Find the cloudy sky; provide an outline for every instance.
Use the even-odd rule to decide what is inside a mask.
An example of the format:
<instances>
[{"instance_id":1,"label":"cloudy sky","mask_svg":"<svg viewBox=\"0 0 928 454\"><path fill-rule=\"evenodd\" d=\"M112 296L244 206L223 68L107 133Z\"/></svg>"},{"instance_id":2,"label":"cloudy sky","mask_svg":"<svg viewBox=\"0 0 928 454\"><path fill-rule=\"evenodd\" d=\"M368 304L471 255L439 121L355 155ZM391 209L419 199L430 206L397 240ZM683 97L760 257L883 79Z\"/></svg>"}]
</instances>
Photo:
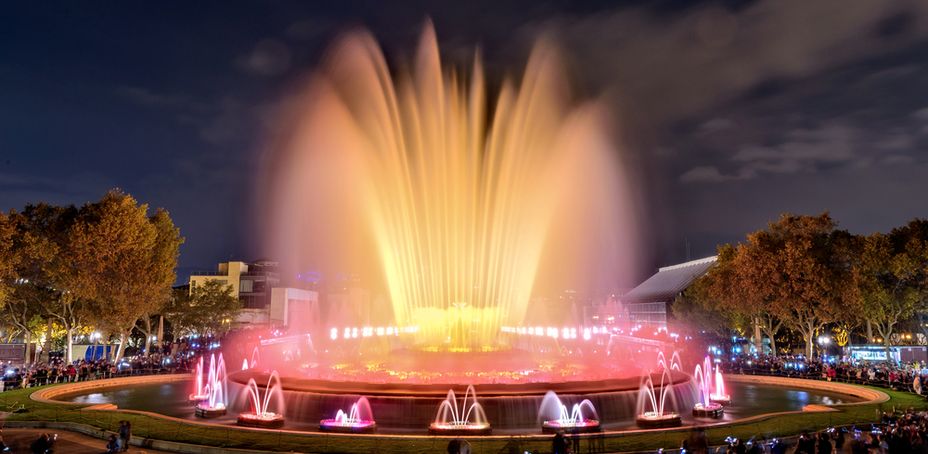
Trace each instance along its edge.
<instances>
[{"instance_id":1,"label":"cloudy sky","mask_svg":"<svg viewBox=\"0 0 928 454\"><path fill-rule=\"evenodd\" d=\"M33 201L80 204L98 198L107 188L120 187L147 203L168 208L187 240L181 255L182 272L212 267L222 259L259 257L253 206L260 145L274 106L315 67L334 37L361 26L372 30L392 58L411 54L425 17L433 18L446 61L465 63L476 45L483 50L491 78L520 72L533 40L548 35L561 47L571 79L581 96L602 99L612 110L625 161L638 177L646 227L641 273L687 258L710 255L719 242L736 241L786 211L812 214L828 209L843 227L855 232L885 230L928 212L928 28L928 2L913 0L805 0L609 2L527 1L478 1L462 2L333 2L329 5L282 1L244 2L8 2L0 5L0 209L19 208Z\"/></svg>"}]
</instances>

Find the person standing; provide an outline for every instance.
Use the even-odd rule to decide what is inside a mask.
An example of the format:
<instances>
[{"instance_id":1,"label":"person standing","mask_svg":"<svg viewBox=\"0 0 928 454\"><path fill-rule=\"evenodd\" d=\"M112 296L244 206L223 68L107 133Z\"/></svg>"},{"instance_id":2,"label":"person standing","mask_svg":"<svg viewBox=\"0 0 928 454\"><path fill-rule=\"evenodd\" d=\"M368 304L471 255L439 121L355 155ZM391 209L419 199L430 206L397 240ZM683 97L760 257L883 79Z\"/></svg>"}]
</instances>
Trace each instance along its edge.
<instances>
[{"instance_id":1,"label":"person standing","mask_svg":"<svg viewBox=\"0 0 928 454\"><path fill-rule=\"evenodd\" d=\"M124 420L120 423L119 432L120 446L122 451L128 451L129 447L129 443L131 435L131 425L129 421Z\"/></svg>"},{"instance_id":2,"label":"person standing","mask_svg":"<svg viewBox=\"0 0 928 454\"><path fill-rule=\"evenodd\" d=\"M555 435L552 442L552 454L568 454L568 442L562 431L558 431Z\"/></svg>"}]
</instances>

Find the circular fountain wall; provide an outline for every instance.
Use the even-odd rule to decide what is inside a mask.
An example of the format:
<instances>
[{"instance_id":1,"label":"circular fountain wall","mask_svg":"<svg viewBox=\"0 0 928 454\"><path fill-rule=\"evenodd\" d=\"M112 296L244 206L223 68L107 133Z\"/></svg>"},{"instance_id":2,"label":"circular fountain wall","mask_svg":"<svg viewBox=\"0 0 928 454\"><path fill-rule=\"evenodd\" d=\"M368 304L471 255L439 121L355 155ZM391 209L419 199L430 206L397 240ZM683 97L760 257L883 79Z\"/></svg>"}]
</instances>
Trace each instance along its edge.
<instances>
[{"instance_id":1,"label":"circular fountain wall","mask_svg":"<svg viewBox=\"0 0 928 454\"><path fill-rule=\"evenodd\" d=\"M334 381L298 378L290 376L281 379L288 420L310 422L332 417L334 410L348 408L360 397L367 397L379 427L402 429L421 429L433 421L439 406L450 389L462 395L468 384L450 383L379 383ZM635 416L640 389L641 379L637 376L618 379L562 382L558 383L483 383L474 385L477 397L494 429L505 430L536 429L540 427L538 412L546 391L555 391L563 403L573 404L588 399L592 402L603 425L626 422ZM673 373L673 391L676 402L682 407L691 407L694 402L695 389L689 376L681 373ZM251 377L260 384L268 379L265 373L252 370L231 373L230 381L244 385Z\"/></svg>"}]
</instances>

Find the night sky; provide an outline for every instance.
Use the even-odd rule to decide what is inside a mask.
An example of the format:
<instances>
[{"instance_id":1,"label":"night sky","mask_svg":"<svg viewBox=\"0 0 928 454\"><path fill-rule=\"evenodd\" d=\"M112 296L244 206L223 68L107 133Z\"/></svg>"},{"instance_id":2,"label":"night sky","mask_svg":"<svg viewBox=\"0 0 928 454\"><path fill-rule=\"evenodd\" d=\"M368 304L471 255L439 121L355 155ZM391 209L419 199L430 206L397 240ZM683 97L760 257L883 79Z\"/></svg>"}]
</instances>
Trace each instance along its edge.
<instances>
[{"instance_id":1,"label":"night sky","mask_svg":"<svg viewBox=\"0 0 928 454\"><path fill-rule=\"evenodd\" d=\"M520 73L533 40L545 33L561 47L578 95L603 99L612 109L624 159L637 176L648 234L640 239L651 254L642 258L641 275L660 265L712 254L717 243L735 241L786 211L812 215L828 209L843 227L858 233L886 230L928 213L928 1L769 0L730 2L503 2L499 0L458 2L225 2L6 2L0 5L0 208L7 210L38 201L81 204L98 198L110 187L120 187L149 205L167 207L187 240L180 259L182 279L191 269L212 269L219 260L259 258L254 194L263 137L275 105L312 71L335 36L361 26L372 30L392 59L411 56L425 17L433 18L445 60L466 65L475 45L482 47L491 77ZM628 276L619 284L630 285L644 276Z\"/></svg>"}]
</instances>

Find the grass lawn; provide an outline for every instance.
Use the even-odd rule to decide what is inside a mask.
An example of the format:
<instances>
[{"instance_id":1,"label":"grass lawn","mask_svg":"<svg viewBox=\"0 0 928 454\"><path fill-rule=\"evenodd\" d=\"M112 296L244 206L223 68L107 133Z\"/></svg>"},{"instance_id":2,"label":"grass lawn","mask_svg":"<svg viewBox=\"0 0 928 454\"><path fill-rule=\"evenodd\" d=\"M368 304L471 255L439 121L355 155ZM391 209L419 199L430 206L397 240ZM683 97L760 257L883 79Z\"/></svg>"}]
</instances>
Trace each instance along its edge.
<instances>
[{"instance_id":1,"label":"grass lawn","mask_svg":"<svg viewBox=\"0 0 928 454\"><path fill-rule=\"evenodd\" d=\"M120 420L130 420L133 436L223 447L252 449L322 453L356 452L385 453L425 453L444 452L449 438L418 436L350 436L314 433L294 433L246 430L234 427L211 427L120 411L83 410L79 407L35 402L28 397L39 388L0 392L0 411L9 411L22 405L26 411L9 415L10 421L55 421L81 423L108 430L115 431ZM761 420L708 429L707 433L714 444L721 444L727 435L745 439L757 435L780 437L842 425L863 424L878 421L880 412L907 408L928 409L925 399L909 393L880 389L890 395L890 400L881 404L837 406L838 411L770 416ZM593 443L606 452L654 450L658 448L676 448L690 429L682 429L634 434L617 434L584 440L581 447L585 452L587 443ZM474 453L521 453L525 451L546 452L550 450L550 437L530 436L469 439Z\"/></svg>"}]
</instances>

